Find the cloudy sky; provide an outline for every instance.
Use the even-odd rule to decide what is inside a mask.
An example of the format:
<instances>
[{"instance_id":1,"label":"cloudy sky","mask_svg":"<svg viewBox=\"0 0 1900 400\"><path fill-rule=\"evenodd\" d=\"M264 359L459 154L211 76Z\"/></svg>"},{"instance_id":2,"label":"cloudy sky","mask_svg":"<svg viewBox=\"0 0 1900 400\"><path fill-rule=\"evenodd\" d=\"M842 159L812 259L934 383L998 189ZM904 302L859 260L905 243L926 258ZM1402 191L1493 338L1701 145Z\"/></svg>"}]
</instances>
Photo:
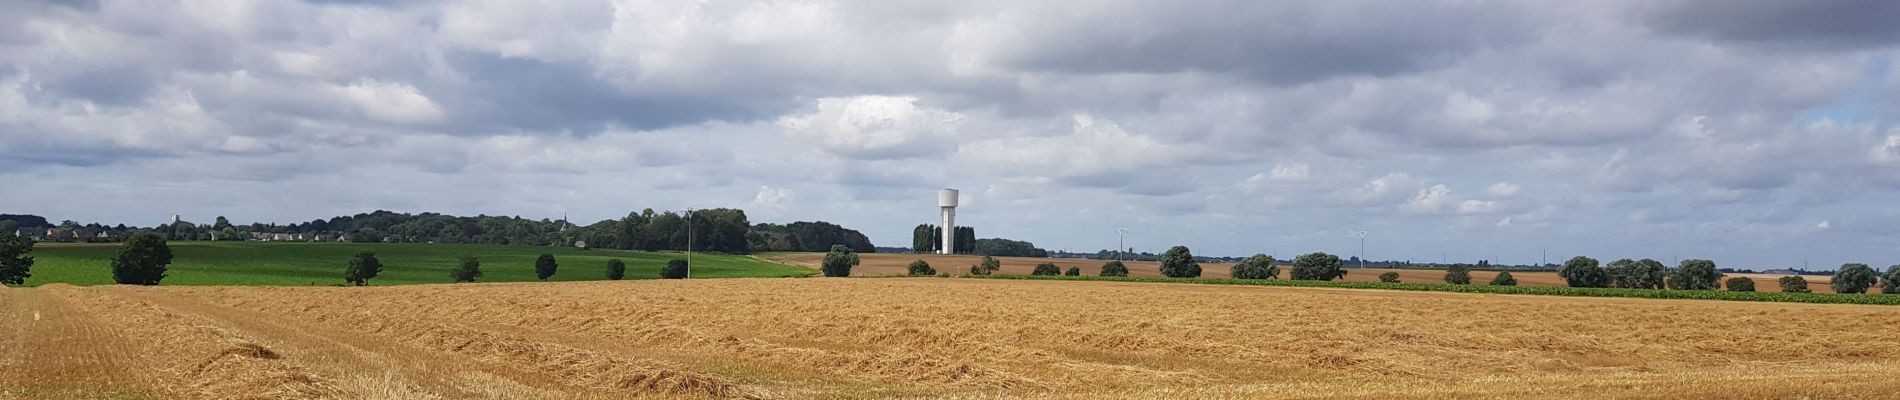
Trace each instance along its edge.
<instances>
[{"instance_id":1,"label":"cloudy sky","mask_svg":"<svg viewBox=\"0 0 1900 400\"><path fill-rule=\"evenodd\" d=\"M1115 227L1128 227L1129 245L1145 251L1183 243L1207 255L1358 251L1350 230L1368 230L1367 255L1376 259L1533 262L1584 253L1600 258L1709 258L1733 267L1900 263L1900 51L1900 4L1887 2L1683 1L1492 2L1482 1L727 1L468 1L0 1L0 212L150 226L182 213L188 220L300 221L378 209L601 220L642 208L740 207L757 223L828 219L865 232L879 245L904 246L911 226L935 219L934 190L947 186L964 190L960 219L986 237L1022 238L1047 248L1089 251L1115 246Z\"/></svg>"}]
</instances>

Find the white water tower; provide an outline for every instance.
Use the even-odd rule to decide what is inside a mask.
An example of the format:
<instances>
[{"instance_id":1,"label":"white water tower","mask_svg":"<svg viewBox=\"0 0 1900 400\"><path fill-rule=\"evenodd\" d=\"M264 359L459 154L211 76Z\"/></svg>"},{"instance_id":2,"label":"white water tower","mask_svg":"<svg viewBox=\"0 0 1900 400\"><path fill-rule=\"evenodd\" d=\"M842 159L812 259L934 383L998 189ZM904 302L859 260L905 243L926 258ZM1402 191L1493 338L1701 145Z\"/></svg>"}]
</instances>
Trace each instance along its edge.
<instances>
[{"instance_id":1,"label":"white water tower","mask_svg":"<svg viewBox=\"0 0 1900 400\"><path fill-rule=\"evenodd\" d=\"M949 188L940 190L939 197L939 203L942 220L941 246L940 254L953 254L955 240L955 227L954 223L955 209L958 205L958 190Z\"/></svg>"}]
</instances>

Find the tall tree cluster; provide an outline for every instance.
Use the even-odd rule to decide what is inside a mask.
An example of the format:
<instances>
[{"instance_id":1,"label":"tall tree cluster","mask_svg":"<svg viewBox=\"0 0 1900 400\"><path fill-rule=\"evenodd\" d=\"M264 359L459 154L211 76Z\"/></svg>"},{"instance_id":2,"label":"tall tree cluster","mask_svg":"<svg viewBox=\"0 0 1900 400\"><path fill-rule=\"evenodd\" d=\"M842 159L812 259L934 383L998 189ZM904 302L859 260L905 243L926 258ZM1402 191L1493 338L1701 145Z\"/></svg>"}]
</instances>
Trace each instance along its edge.
<instances>
[{"instance_id":1,"label":"tall tree cluster","mask_svg":"<svg viewBox=\"0 0 1900 400\"><path fill-rule=\"evenodd\" d=\"M941 227L933 224L919 224L913 231L913 239L912 250L919 253L930 253L941 250ZM977 252L978 241L973 227L961 226L955 228L952 239L952 253L959 254L969 254Z\"/></svg>"}]
</instances>

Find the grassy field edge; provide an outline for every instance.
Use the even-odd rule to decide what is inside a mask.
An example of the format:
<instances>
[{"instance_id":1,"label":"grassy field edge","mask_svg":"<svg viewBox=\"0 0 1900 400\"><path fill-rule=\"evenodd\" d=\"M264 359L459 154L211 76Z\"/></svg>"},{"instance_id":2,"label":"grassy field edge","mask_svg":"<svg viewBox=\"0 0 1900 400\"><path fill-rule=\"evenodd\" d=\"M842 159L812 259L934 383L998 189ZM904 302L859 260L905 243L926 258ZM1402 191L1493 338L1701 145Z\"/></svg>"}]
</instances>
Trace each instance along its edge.
<instances>
[{"instance_id":1,"label":"grassy field edge","mask_svg":"<svg viewBox=\"0 0 1900 400\"><path fill-rule=\"evenodd\" d=\"M1900 305L1900 295L1795 293L1741 292L1706 290L1674 290L1511 286L1327 281L1293 280L1255 280L1220 278L1163 278L1141 277L1060 276L1009 275L958 275L963 278L1033 280L1102 281L1122 282L1307 287L1476 293L1540 295L1584 297L1605 297L1709 300L1832 304Z\"/></svg>"}]
</instances>

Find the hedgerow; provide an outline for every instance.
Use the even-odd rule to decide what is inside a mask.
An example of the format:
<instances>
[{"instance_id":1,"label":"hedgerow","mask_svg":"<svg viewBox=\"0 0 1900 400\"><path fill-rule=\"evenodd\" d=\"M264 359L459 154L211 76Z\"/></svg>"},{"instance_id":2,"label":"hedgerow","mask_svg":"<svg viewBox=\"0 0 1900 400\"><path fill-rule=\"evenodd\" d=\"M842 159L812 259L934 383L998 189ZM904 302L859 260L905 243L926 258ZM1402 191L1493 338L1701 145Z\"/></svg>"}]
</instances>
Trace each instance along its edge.
<instances>
[{"instance_id":1,"label":"hedgerow","mask_svg":"<svg viewBox=\"0 0 1900 400\"><path fill-rule=\"evenodd\" d=\"M970 278L1038 280L1099 281L1274 286L1343 288L1502 294L1547 295L1586 297L1611 297L1774 302L1845 304L1900 305L1900 296L1859 295L1771 292L1739 292L1704 290L1675 290L1518 286L1493 286L1342 281L1282 280L1258 280L1211 278L1189 279L1144 277L1055 276L1002 275L965 275Z\"/></svg>"}]
</instances>

